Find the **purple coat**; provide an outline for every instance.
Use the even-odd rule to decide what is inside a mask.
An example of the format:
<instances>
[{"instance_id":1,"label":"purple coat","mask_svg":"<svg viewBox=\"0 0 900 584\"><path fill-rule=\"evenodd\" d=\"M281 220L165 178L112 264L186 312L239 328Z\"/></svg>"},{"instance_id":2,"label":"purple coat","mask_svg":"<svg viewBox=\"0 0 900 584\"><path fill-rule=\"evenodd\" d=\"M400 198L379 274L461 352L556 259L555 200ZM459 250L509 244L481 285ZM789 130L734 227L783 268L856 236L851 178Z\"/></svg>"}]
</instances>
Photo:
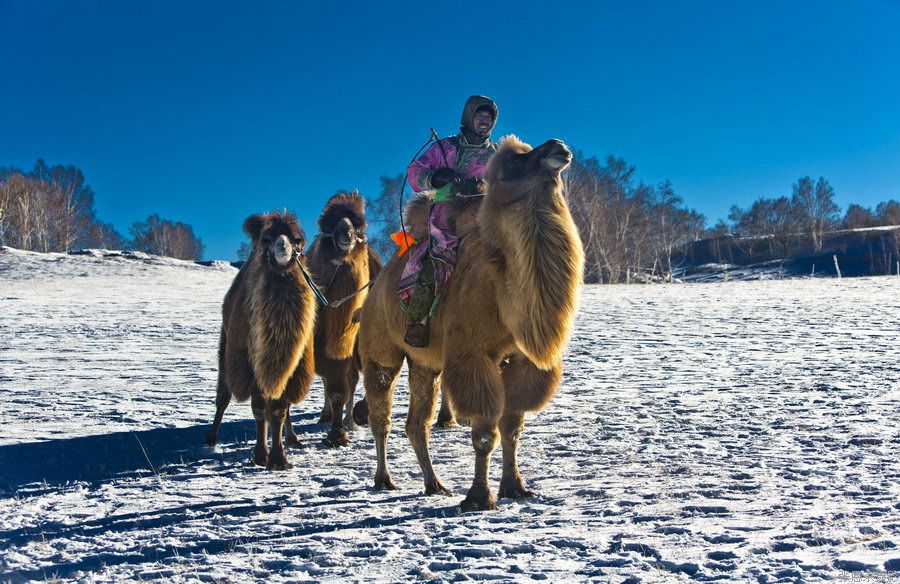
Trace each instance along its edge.
<instances>
[{"instance_id":1,"label":"purple coat","mask_svg":"<svg viewBox=\"0 0 900 584\"><path fill-rule=\"evenodd\" d=\"M435 202L432 206L429 218L429 241L419 243L412 248L410 257L402 273L398 288L402 308L406 309L410 305L411 296L425 257L430 254L434 261L436 296L429 313L433 317L441 298L445 292L456 263L456 255L459 238L449 230L448 202ZM497 144L488 140L479 145L468 145L463 134L441 140L432 146L418 159L408 166L407 180L416 192L432 190L431 177L436 170L447 167L454 169L456 174L464 178L483 178L491 155L497 150Z\"/></svg>"},{"instance_id":2,"label":"purple coat","mask_svg":"<svg viewBox=\"0 0 900 584\"><path fill-rule=\"evenodd\" d=\"M490 157L497 149L497 144L490 141L477 145L469 145L461 133L458 135L442 139L438 143L434 144L418 159L409 165L407 173L407 180L415 192L419 192L434 189L430 181L433 174L436 170L447 167L455 170L456 174L464 178L483 178L486 171L488 161Z\"/></svg>"}]
</instances>

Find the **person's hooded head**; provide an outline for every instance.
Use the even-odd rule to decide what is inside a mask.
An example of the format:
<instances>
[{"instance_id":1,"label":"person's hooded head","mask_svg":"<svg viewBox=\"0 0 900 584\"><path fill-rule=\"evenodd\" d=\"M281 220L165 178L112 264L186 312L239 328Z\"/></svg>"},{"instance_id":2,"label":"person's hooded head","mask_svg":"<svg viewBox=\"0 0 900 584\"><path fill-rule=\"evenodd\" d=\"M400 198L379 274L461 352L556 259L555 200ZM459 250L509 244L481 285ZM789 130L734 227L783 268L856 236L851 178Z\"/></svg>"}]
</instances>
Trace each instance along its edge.
<instances>
[{"instance_id":1,"label":"person's hooded head","mask_svg":"<svg viewBox=\"0 0 900 584\"><path fill-rule=\"evenodd\" d=\"M473 95L466 100L461 119L461 130L469 143L481 143L488 139L497 121L499 112L495 102L488 97L477 95Z\"/></svg>"}]
</instances>

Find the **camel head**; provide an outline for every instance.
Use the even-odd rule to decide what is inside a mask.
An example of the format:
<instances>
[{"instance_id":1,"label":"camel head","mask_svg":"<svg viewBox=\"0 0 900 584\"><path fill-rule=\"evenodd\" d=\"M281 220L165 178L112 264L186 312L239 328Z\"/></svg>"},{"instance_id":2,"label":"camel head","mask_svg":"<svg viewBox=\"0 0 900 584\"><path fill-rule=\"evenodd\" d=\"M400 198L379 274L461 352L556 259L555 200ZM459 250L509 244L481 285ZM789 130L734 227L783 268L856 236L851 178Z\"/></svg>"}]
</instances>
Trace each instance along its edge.
<instances>
[{"instance_id":1,"label":"camel head","mask_svg":"<svg viewBox=\"0 0 900 584\"><path fill-rule=\"evenodd\" d=\"M306 242L306 238L295 215L289 212L283 213L277 211L266 214L258 214L248 217L243 224L244 231L250 236L253 246L252 254L258 257L260 264L279 274L285 274L292 271L295 258L301 254Z\"/></svg>"},{"instance_id":2,"label":"camel head","mask_svg":"<svg viewBox=\"0 0 900 584\"><path fill-rule=\"evenodd\" d=\"M504 138L497 153L491 158L486 172L485 179L489 185L487 199L494 198L496 203L507 202L512 203L524 198L541 197L557 191L562 185L560 174L572 161L572 153L562 141L554 139L549 140L537 148L533 148L513 135ZM497 198L504 199L498 202Z\"/></svg>"},{"instance_id":3,"label":"camel head","mask_svg":"<svg viewBox=\"0 0 900 584\"><path fill-rule=\"evenodd\" d=\"M318 221L320 236L326 239L323 243L331 248L338 258L346 257L358 246L367 242L365 231L367 225L365 217L365 201L358 191L353 191L348 193L340 192L331 197L327 203Z\"/></svg>"}]
</instances>

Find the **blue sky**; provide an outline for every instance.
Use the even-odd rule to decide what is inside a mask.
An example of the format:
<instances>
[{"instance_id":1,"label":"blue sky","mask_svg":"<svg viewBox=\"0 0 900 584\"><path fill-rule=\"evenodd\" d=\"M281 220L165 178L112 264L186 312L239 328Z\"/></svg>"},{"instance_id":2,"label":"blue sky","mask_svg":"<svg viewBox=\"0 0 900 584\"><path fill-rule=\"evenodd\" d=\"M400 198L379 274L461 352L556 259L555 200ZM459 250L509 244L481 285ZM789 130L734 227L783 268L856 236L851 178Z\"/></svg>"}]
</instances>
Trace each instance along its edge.
<instances>
[{"instance_id":1,"label":"blue sky","mask_svg":"<svg viewBox=\"0 0 900 584\"><path fill-rule=\"evenodd\" d=\"M364 194L377 195L380 175L400 173L434 126L442 134L455 133L463 101L472 93L488 94L499 103L501 114L495 136L513 132L535 144L554 136L591 155L620 155L638 168L638 178L654 183L671 178L678 193L713 224L733 204L747 205L758 197L785 195L800 175L826 176L836 189L839 202L872 205L900 194L900 1L825 2L666 2L370 3L228 2L0 1L0 165L30 169L36 159L78 165L95 191L98 215L127 235L128 226L152 213L191 224L207 246L207 259L231 259L243 238L239 225L251 213L285 207L296 210L310 237L323 202L337 189L358 187Z\"/></svg>"}]
</instances>

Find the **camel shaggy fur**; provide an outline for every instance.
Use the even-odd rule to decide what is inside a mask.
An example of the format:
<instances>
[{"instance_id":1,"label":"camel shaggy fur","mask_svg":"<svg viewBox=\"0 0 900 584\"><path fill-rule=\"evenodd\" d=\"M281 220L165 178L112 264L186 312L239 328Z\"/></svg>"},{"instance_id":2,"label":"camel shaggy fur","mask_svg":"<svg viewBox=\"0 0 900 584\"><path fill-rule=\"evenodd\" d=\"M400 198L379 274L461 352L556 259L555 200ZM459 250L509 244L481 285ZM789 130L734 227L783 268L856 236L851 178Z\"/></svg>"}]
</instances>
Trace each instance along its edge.
<instances>
[{"instance_id":1,"label":"camel shaggy fur","mask_svg":"<svg viewBox=\"0 0 900 584\"><path fill-rule=\"evenodd\" d=\"M461 506L467 511L495 508L495 500L488 482L489 459L498 442L502 441L503 465L499 496L519 498L529 495L517 466L517 444L524 426L524 412L539 410L550 400L561 378L562 354L572 328L582 278L584 258L580 240L564 197L560 172L571 162L571 153L562 142L553 139L534 149L514 137L506 137L489 164L485 178L489 187L481 203L458 202L455 229L462 237L456 271L431 326L428 348L418 349L403 344L406 322L397 297L397 284L407 257L395 258L387 264L363 306L359 345L371 427L377 451L376 489L395 489L388 467L387 444L395 380L405 357L408 363L410 400L406 431L424 475L426 494L447 493L434 471L428 449L430 424L434 414L439 374L456 414L470 421L476 476ZM417 199L408 211L412 232L423 235L428 202Z\"/></svg>"},{"instance_id":2,"label":"camel shaggy fur","mask_svg":"<svg viewBox=\"0 0 900 584\"><path fill-rule=\"evenodd\" d=\"M314 374L313 336L316 312L315 297L303 278L298 264L299 254L307 240L294 214L273 213L253 215L245 220L243 227L252 240L252 253L235 278L224 300L219 352L219 373L214 424L206 438L207 445L215 445L223 414L233 396L239 403L250 398L257 429L257 440L251 462L272 469L290 469L281 436L289 405L302 401L308 393ZM272 448L270 453L267 442L269 428L272 435Z\"/></svg>"},{"instance_id":3,"label":"camel shaggy fur","mask_svg":"<svg viewBox=\"0 0 900 584\"><path fill-rule=\"evenodd\" d=\"M325 388L325 405L320 422L331 422L331 427L324 443L329 446L344 446L350 441L344 425L353 427L349 413L353 406L353 394L359 378L359 369L353 355L359 328L359 312L368 293L368 289L350 297L376 277L381 268L380 260L368 246L366 236L365 200L357 191L347 193L338 193L329 199L318 220L319 233L307 255L310 274L329 302L335 302L351 297L336 307L319 307L314 339L315 355L315 372L322 377ZM296 437L289 425L288 443L296 442ZM342 413L346 409L348 413L347 419L342 423Z\"/></svg>"}]
</instances>

